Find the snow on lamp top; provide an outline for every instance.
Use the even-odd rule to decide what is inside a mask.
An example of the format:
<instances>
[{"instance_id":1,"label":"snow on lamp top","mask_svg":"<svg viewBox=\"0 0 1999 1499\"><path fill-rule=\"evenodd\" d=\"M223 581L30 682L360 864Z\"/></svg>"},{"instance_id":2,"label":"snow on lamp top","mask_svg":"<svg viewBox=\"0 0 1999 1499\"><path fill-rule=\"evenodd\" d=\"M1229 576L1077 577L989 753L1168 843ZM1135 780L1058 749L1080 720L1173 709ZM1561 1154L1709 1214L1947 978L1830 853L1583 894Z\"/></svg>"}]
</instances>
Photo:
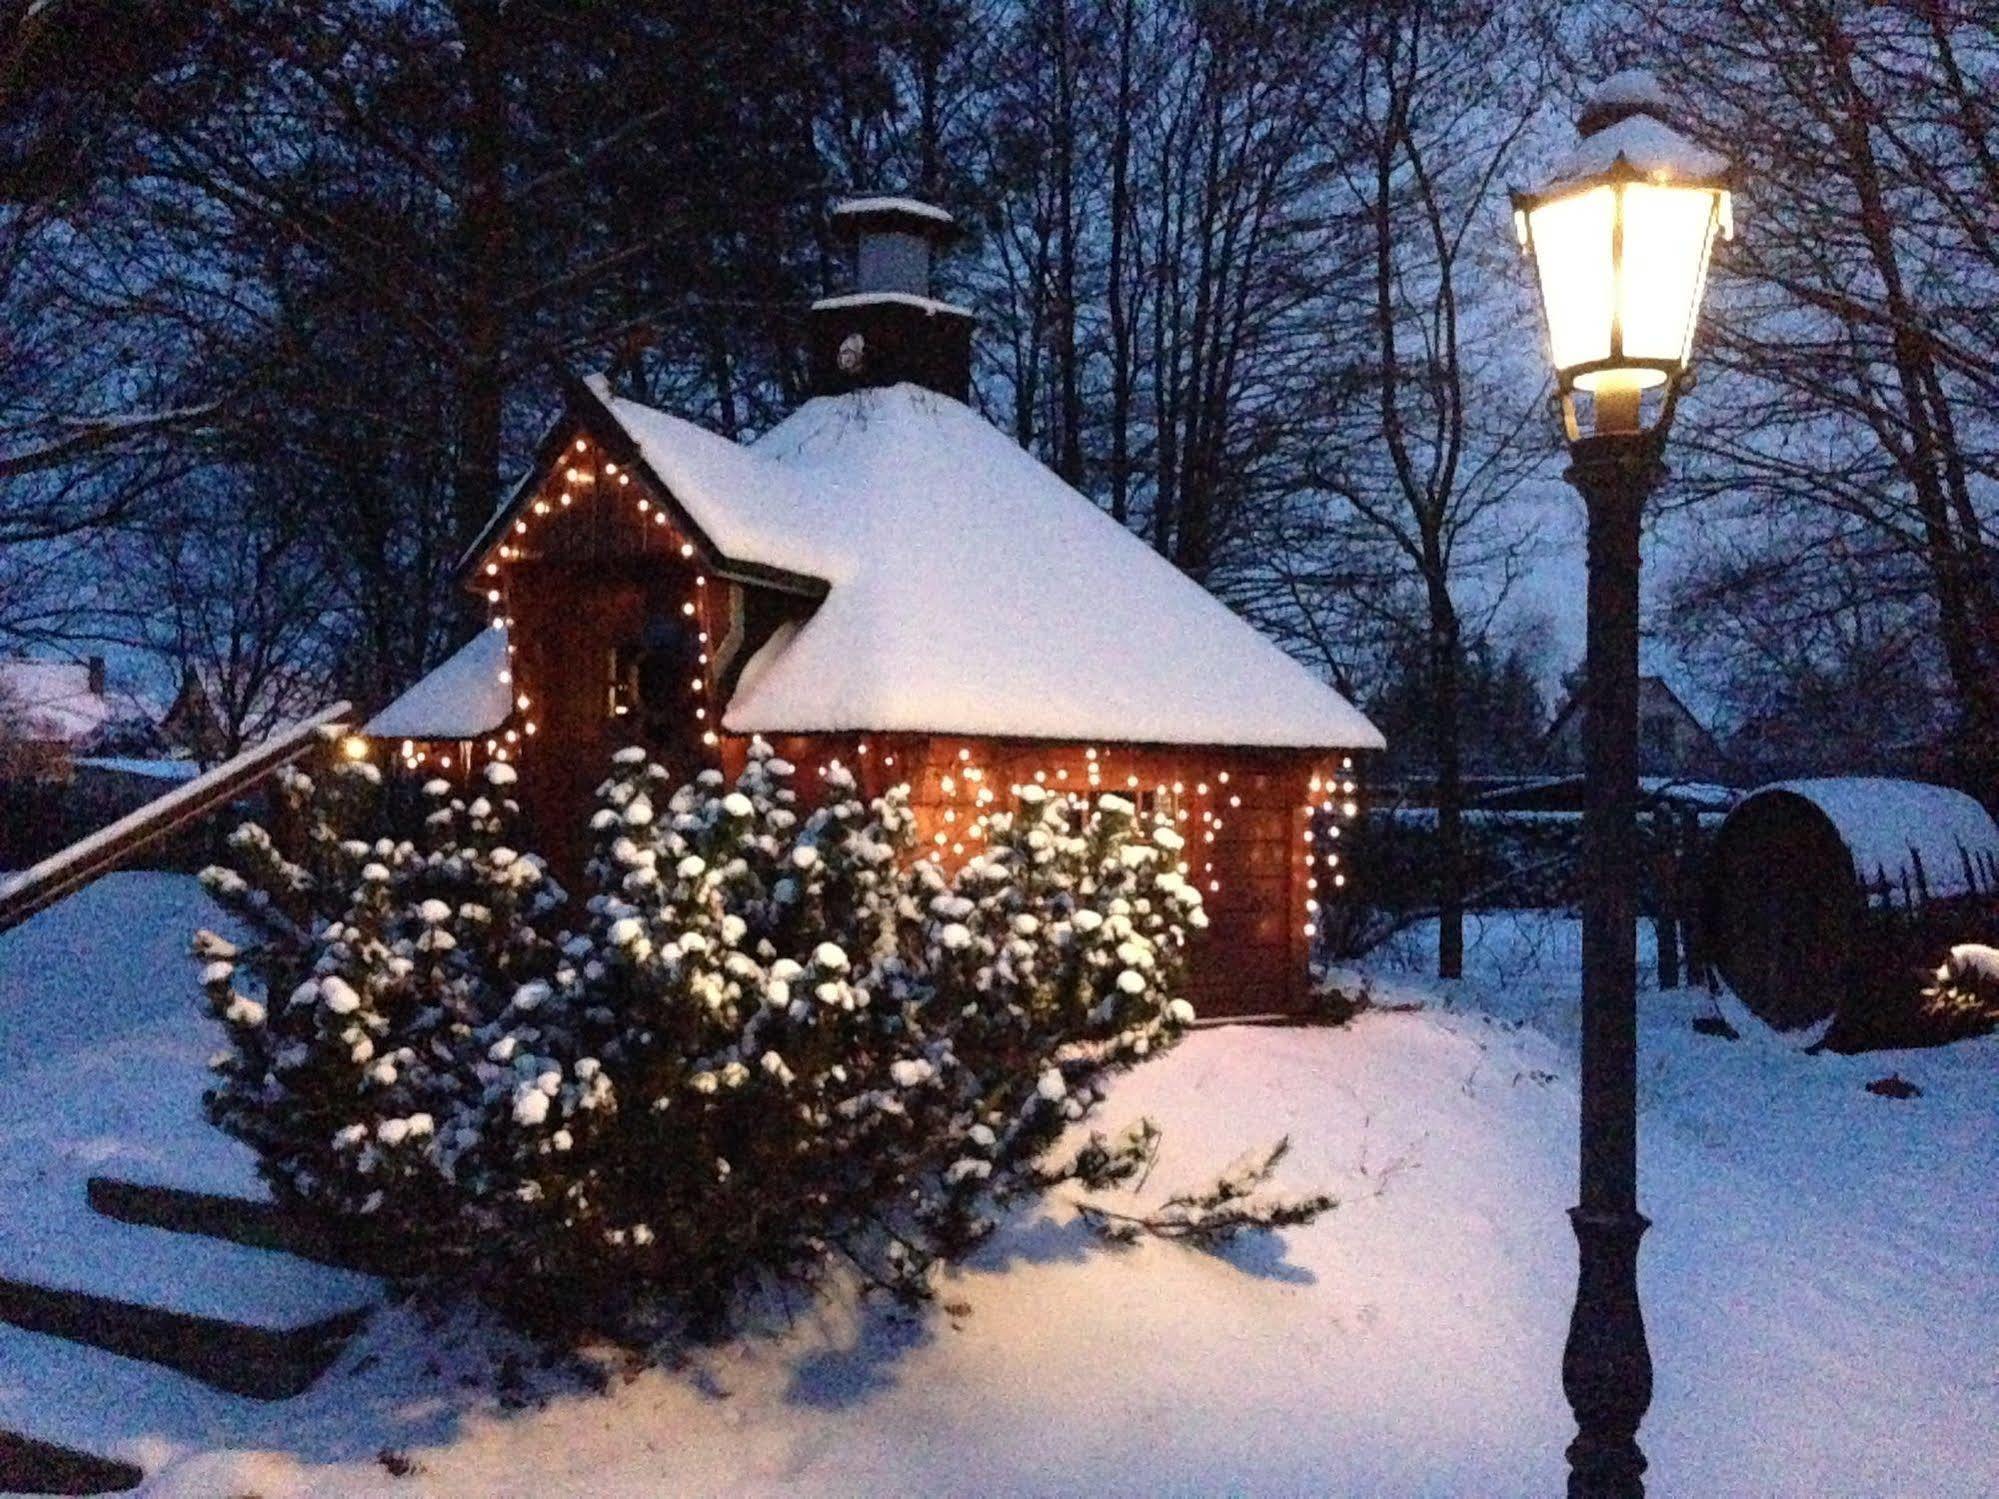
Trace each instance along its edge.
<instances>
[{"instance_id":1,"label":"snow on lamp top","mask_svg":"<svg viewBox=\"0 0 1999 1499\"><path fill-rule=\"evenodd\" d=\"M1675 128L1664 94L1651 74L1633 70L1614 75L1594 91L1578 116L1579 140L1538 189L1513 193L1517 234L1537 265L1553 360L1564 394L1578 388L1597 395L1599 432L1609 411L1635 425L1639 390L1679 380L1686 368L1715 234L1733 236L1726 159L1692 141Z\"/></svg>"}]
</instances>

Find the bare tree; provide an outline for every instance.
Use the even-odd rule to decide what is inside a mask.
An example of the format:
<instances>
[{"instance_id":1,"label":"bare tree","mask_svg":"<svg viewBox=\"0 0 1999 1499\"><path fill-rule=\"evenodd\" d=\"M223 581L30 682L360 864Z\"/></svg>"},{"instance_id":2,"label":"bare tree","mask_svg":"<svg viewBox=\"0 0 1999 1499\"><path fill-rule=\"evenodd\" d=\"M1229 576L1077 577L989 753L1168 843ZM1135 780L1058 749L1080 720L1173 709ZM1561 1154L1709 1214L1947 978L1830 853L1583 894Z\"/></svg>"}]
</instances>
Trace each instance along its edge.
<instances>
[{"instance_id":1,"label":"bare tree","mask_svg":"<svg viewBox=\"0 0 1999 1499\"><path fill-rule=\"evenodd\" d=\"M1438 974L1453 979L1462 973L1464 888L1461 674L1468 645L1465 592L1479 589L1488 610L1505 596L1529 541L1514 503L1548 458L1548 440L1540 427L1542 382L1516 332L1531 317L1492 262L1492 245L1502 242L1504 180L1543 95L1535 45L1545 33L1531 9L1397 4L1357 12L1350 35L1359 70L1325 122L1358 146L1343 181L1371 272L1363 343L1341 374L1366 393L1350 407L1348 432L1323 457L1316 476L1346 509L1348 543L1382 549L1398 563L1407 586L1376 595L1373 606L1392 612L1413 603L1428 673L1426 743L1437 783Z\"/></svg>"},{"instance_id":2,"label":"bare tree","mask_svg":"<svg viewBox=\"0 0 1999 1499\"><path fill-rule=\"evenodd\" d=\"M172 681L195 684L215 721L216 740L204 749L223 760L325 703L325 683L335 674L330 655L340 637L329 606L338 595L309 532L294 521L288 528L261 507L242 507L228 489L231 475L216 472L180 510L119 538L109 560L121 576L120 604L103 615L124 642L154 655Z\"/></svg>"},{"instance_id":3,"label":"bare tree","mask_svg":"<svg viewBox=\"0 0 1999 1499\"><path fill-rule=\"evenodd\" d=\"M1842 0L1785 0L1769 5L1710 0L1646 13L1648 34L1682 74L1682 93L1708 135L1735 155L1744 178L1745 234L1720 265L1710 325L1715 362L1725 370L1728 403L1703 405L1684 426L1685 447L1701 457L1685 487L1692 497L1725 496L1735 524L1754 528L1757 510L1787 515L1800 533L1839 538L1830 558L1851 561L1845 580L1813 592L1850 611L1878 587L1884 623L1866 633L1880 639L1900 632L1907 579L1920 577L1954 705L1960 762L1968 775L1991 776L1999 726L1999 558L1991 537L1999 486L1993 335L1999 328L1999 237L1992 214L1999 164L1999 23L1975 6L1866 6Z\"/></svg>"}]
</instances>

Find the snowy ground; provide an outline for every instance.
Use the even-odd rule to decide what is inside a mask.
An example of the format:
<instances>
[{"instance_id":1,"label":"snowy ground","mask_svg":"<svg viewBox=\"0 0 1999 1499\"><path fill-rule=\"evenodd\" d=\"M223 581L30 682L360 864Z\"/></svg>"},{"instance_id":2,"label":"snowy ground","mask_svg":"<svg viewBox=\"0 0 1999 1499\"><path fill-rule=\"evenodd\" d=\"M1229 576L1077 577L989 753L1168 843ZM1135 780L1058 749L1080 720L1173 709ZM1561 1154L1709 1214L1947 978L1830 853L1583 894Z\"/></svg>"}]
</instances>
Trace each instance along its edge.
<instances>
[{"instance_id":1,"label":"snowy ground","mask_svg":"<svg viewBox=\"0 0 1999 1499\"><path fill-rule=\"evenodd\" d=\"M391 1306L314 1392L274 1406L241 1400L139 1364L0 1328L0 1426L139 1460L156 1494L853 1494L1174 1493L1502 1496L1557 1493L1570 1421L1555 1379L1572 1282L1574 925L1531 916L1485 923L1473 944L1472 977L1449 992L1382 964L1380 995L1426 1008L1367 1016L1348 1030L1208 1030L1121 1083L1105 1121L1150 1111L1166 1128L1166 1155L1145 1196L1214 1170L1242 1148L1290 1132L1289 1185L1330 1187L1347 1201L1319 1224L1221 1260L1163 1246L1105 1252L1055 1203L1027 1213L943 1289L949 1311L916 1330L842 1300L756 1339L584 1393L558 1377L530 1375L526 1405L493 1393L502 1338L472 1321L435 1330ZM1999 1042L1845 1060L1695 1035L1693 995L1646 997L1644 1280L1659 1386L1645 1435L1655 1495L1987 1495L1999 1493L1999 1229ZM284 1319L355 1288L263 1255L176 1249L173 1275L63 1246L94 1227L68 1204L91 1169L244 1189L248 1161L195 1121L207 1035L177 944L204 904L188 880L117 875L0 941L0 1269L42 1259L55 1275L254 1306ZM1925 1090L1908 1102L1867 1095L1862 1084L1893 1070ZM398 1478L377 1457L407 1453L416 1471Z\"/></svg>"}]
</instances>

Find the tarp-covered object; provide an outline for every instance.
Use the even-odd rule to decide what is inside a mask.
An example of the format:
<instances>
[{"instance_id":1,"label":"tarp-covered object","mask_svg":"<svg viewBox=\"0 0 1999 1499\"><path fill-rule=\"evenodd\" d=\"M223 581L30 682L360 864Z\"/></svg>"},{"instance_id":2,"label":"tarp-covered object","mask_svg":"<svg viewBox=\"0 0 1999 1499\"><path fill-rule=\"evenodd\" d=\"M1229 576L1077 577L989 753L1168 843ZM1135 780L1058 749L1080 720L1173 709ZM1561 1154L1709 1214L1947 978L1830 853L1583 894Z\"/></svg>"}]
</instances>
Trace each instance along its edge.
<instances>
[{"instance_id":1,"label":"tarp-covered object","mask_svg":"<svg viewBox=\"0 0 1999 1499\"><path fill-rule=\"evenodd\" d=\"M1793 780L1761 787L1739 803L1723 822L1705 860L1704 942L1714 969L1750 1012L1776 1029L1842 1047L1927 1042L1944 1038L1922 1004L1922 988L1955 945L1999 940L1999 826L1974 798L1943 787L1882 777Z\"/></svg>"},{"instance_id":2,"label":"tarp-covered object","mask_svg":"<svg viewBox=\"0 0 1999 1499\"><path fill-rule=\"evenodd\" d=\"M1979 802L1963 792L1926 783L1879 777L1796 779L1759 788L1750 799L1782 793L1804 798L1828 819L1852 857L1855 874L1863 886L1893 901L1907 892L1914 896L1948 897L1991 887L1993 861L1999 861L1999 825Z\"/></svg>"}]
</instances>

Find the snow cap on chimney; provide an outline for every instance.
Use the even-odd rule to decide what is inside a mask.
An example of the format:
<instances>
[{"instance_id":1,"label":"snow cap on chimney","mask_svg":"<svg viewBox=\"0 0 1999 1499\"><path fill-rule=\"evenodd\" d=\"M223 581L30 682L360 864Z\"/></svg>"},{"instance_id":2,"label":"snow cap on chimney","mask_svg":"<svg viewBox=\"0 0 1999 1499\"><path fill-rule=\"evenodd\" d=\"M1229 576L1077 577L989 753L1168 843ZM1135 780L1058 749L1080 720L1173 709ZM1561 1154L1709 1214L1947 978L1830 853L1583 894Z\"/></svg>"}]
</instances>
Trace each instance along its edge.
<instances>
[{"instance_id":1,"label":"snow cap on chimney","mask_svg":"<svg viewBox=\"0 0 1999 1499\"><path fill-rule=\"evenodd\" d=\"M907 382L919 384L962 401L969 390L971 313L932 296L932 271L936 256L958 234L952 215L940 208L908 197L877 195L844 199L831 210L835 228L853 244L854 291L821 299L813 305L809 333L812 385L816 395Z\"/></svg>"},{"instance_id":2,"label":"snow cap on chimney","mask_svg":"<svg viewBox=\"0 0 1999 1499\"><path fill-rule=\"evenodd\" d=\"M872 196L845 199L833 208L835 227L852 237L855 247L855 288L858 293L894 292L929 297L933 256L957 231L948 211L908 197Z\"/></svg>"}]
</instances>

